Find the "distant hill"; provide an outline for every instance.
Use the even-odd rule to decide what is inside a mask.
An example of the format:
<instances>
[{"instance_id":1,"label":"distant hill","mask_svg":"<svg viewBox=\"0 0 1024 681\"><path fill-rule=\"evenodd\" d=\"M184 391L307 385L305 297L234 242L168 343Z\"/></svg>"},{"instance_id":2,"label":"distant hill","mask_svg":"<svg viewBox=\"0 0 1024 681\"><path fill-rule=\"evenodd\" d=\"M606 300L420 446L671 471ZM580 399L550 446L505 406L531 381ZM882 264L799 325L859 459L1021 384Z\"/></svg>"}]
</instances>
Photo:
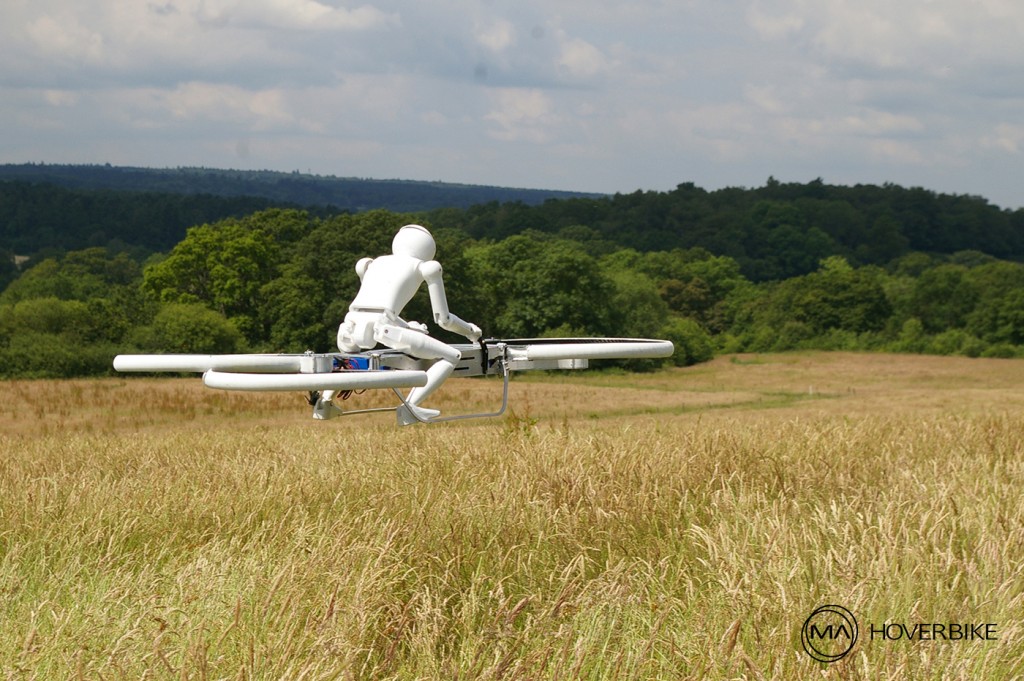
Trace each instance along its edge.
<instances>
[{"instance_id":1,"label":"distant hill","mask_svg":"<svg viewBox=\"0 0 1024 681\"><path fill-rule=\"evenodd\" d=\"M233 171L192 168L161 170L99 166L0 165L0 260L55 250L69 251L94 246L146 252L167 251L181 240L190 226L240 217L271 208L301 208L315 219L339 212L381 209L414 214L432 224L457 229L476 239L500 240L529 230L578 241L596 255L628 247L642 252L697 248L736 260L744 276L754 281L776 281L815 272L823 259L837 254L853 265L887 265L913 252L975 260L981 255L1024 263L1024 209L1004 210L978 196L939 194L920 187L903 188L895 184L842 186L826 184L821 178L805 183L782 183L770 177L764 187L705 190L688 181L667 192L600 195L422 182L345 179L265 171Z\"/></svg>"},{"instance_id":2,"label":"distant hill","mask_svg":"<svg viewBox=\"0 0 1024 681\"><path fill-rule=\"evenodd\" d=\"M399 212L416 212L442 208L463 208L491 202L520 202L527 205L538 205L549 199L595 198L603 195L573 192L403 180L384 180L323 176L293 172L227 170L203 168L157 169L101 165L0 164L0 181L23 181L52 184L70 189L128 191L167 194L203 194L221 197L249 197L305 207L324 207L353 212L381 208Z\"/></svg>"},{"instance_id":3,"label":"distant hill","mask_svg":"<svg viewBox=\"0 0 1024 681\"><path fill-rule=\"evenodd\" d=\"M95 246L111 247L118 251L130 247L148 252L168 250L184 237L188 227L230 218L238 218L269 208L293 208L297 206L259 197L233 196L68 188L51 183L0 179L0 259L12 254L30 255L43 251L69 251Z\"/></svg>"}]
</instances>

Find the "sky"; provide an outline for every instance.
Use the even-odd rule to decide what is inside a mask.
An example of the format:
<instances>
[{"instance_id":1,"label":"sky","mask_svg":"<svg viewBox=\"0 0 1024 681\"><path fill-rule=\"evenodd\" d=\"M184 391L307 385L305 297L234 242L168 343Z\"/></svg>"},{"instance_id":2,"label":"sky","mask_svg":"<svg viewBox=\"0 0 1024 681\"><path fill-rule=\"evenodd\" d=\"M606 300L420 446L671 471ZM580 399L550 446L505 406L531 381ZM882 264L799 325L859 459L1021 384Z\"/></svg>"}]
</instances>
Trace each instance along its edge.
<instances>
[{"instance_id":1,"label":"sky","mask_svg":"<svg viewBox=\"0 0 1024 681\"><path fill-rule=\"evenodd\" d=\"M884 183L983 197L1002 208L1024 208L1024 1L1011 0L420 0L4 0L0 13L0 163L103 163L160 168L186 166L311 172L315 174L599 192L667 191L686 181L708 189L763 186L770 176L783 182Z\"/></svg>"}]
</instances>

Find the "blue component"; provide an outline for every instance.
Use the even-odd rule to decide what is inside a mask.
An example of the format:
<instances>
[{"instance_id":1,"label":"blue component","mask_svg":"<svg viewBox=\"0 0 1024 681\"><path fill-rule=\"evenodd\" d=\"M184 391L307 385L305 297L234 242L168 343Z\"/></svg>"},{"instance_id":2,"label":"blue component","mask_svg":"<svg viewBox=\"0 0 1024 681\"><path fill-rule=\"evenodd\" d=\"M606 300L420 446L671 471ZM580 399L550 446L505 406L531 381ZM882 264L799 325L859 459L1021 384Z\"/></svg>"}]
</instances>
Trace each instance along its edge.
<instances>
[{"instance_id":1,"label":"blue component","mask_svg":"<svg viewBox=\"0 0 1024 681\"><path fill-rule=\"evenodd\" d=\"M334 370L370 370L370 361L368 357L358 356L350 356L342 358L334 358Z\"/></svg>"}]
</instances>

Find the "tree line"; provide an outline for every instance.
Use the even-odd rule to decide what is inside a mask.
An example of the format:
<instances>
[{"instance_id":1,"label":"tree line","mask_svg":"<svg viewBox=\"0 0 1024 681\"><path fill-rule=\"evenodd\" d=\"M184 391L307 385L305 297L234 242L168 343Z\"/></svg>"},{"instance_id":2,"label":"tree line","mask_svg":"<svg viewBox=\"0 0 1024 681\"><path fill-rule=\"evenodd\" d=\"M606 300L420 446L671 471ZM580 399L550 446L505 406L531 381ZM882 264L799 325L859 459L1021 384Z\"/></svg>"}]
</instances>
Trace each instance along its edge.
<instances>
[{"instance_id":1,"label":"tree line","mask_svg":"<svg viewBox=\"0 0 1024 681\"><path fill-rule=\"evenodd\" d=\"M668 192L637 192L598 199L584 198L547 202L535 208L516 203L479 205L464 211L437 211L435 220L459 228L475 238L503 238L529 229L585 242L593 253L622 247L645 251L700 248L736 260L745 276L755 282L785 279L813 272L822 259L837 254L853 265L885 265L913 251L949 255L961 251L976 250L1001 259L1024 261L1024 209L1004 210L977 196L939 194L920 188L904 188L894 184L843 186L828 185L819 179L806 183L783 183L770 177L764 187L752 189L734 188L708 191L687 182Z\"/></svg>"},{"instance_id":2,"label":"tree line","mask_svg":"<svg viewBox=\"0 0 1024 681\"><path fill-rule=\"evenodd\" d=\"M29 255L98 246L149 253L166 251L183 238L188 227L276 207L300 207L319 216L377 208L422 214L431 223L455 228L476 239L503 239L528 229L584 243L589 253L602 254L622 247L645 251L699 248L737 260L745 277L757 282L783 279L814 272L821 259L838 254L854 265L884 265L913 251L947 255L973 249L1005 260L1024 261L1024 209L1004 210L977 196L938 194L924 189L885 185L833 186L819 179L805 183L782 183L770 178L763 187L706 190L687 182L670 191L569 197L553 192L509 190L438 183L411 183L314 177L296 174L183 169L177 172L122 168L45 166L0 166L0 261L5 254ZM36 171L35 180L3 181L4 171L24 173L26 168ZM131 187L133 192L96 187L102 182ZM40 182L54 173L52 181L66 182L70 187ZM215 193L248 190L247 196Z\"/></svg>"},{"instance_id":3,"label":"tree line","mask_svg":"<svg viewBox=\"0 0 1024 681\"><path fill-rule=\"evenodd\" d=\"M104 165L0 164L0 182L15 181L40 186L54 186L86 194L96 191L119 193L129 202L137 194L192 195L227 198L256 198L278 206L288 205L308 208L329 208L334 212L357 212L371 208L384 208L400 212L421 211L443 206L467 207L491 201L506 202L519 201L531 206L553 198L599 196L580 192L500 187L439 182L324 176L306 173L263 170L230 170L196 167L155 169Z\"/></svg>"},{"instance_id":4,"label":"tree line","mask_svg":"<svg viewBox=\"0 0 1024 681\"><path fill-rule=\"evenodd\" d=\"M92 247L104 247L115 251L134 250L141 258L153 252L168 250L181 240L189 226L213 222L230 217L241 217L272 207L286 207L262 197L221 197L210 194L188 194L70 189L50 184L40 184L24 181L0 181L0 254L11 254L43 256Z\"/></svg>"},{"instance_id":5,"label":"tree line","mask_svg":"<svg viewBox=\"0 0 1024 681\"><path fill-rule=\"evenodd\" d=\"M337 327L359 285L353 266L359 258L387 253L395 231L408 222L424 222L436 236L452 312L481 326L487 336L502 337L602 335L659 337L674 340L678 349L671 362L681 366L704 361L719 353L820 349L875 350L1005 357L1021 356L1024 345L1024 265L972 249L948 253L906 251L880 265L853 252L827 252L787 277L763 278L747 259L696 245L643 249L615 244L596 221L551 229L536 225L515 233L481 237L449 211L410 215L381 210L321 217L301 210L276 208L194 226L170 250L140 259L137 253L96 246L36 259L0 292L0 371L4 376L51 377L107 374L114 354L125 352L292 352L332 350ZM404 312L407 319L430 322L429 301L423 290ZM786 208L775 198L753 211L757 216ZM486 208L467 211L466 221L493 211ZM628 365L639 370L656 364L646 360Z\"/></svg>"}]
</instances>

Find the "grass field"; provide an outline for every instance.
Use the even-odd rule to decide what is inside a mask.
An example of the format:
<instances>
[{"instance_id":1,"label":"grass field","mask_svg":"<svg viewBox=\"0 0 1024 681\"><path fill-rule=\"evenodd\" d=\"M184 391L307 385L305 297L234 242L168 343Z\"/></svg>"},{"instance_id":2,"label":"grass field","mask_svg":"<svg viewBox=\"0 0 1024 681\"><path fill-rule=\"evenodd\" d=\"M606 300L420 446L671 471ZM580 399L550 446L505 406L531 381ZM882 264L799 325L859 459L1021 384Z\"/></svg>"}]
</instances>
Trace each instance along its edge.
<instances>
[{"instance_id":1,"label":"grass field","mask_svg":"<svg viewBox=\"0 0 1024 681\"><path fill-rule=\"evenodd\" d=\"M1010 679L1024 675L1024 361L832 353L723 357L708 364L648 375L576 374L513 380L510 413L503 418L397 429L387 414L314 422L301 395L239 395L205 390L196 379L0 382L0 679L698 679L893 678ZM858 618L860 636L849 655L831 665L813 661L801 646L801 627L816 606L842 604ZM993 624L991 640L890 640L870 631L891 624ZM435 403L448 413L495 407L501 384L464 378L447 383ZM359 406L377 405L383 394L353 397Z\"/></svg>"}]
</instances>

